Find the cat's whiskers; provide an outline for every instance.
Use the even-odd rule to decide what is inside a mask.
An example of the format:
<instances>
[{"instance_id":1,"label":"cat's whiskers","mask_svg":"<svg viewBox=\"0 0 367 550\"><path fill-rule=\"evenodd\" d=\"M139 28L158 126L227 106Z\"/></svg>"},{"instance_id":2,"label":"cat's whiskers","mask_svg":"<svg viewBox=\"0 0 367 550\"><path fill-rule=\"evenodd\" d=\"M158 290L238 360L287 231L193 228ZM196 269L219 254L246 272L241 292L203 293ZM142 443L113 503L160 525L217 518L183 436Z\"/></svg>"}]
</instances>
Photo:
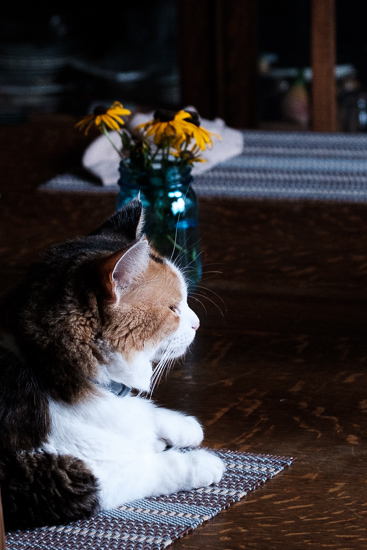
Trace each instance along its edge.
<instances>
[{"instance_id":1,"label":"cat's whiskers","mask_svg":"<svg viewBox=\"0 0 367 550\"><path fill-rule=\"evenodd\" d=\"M184 270L190 269L190 265L196 262L197 258L203 255L203 251L200 251L195 258L188 263L185 267ZM179 256L184 254L184 251L183 251L179 253L176 258L175 261L178 262L180 258L181 257ZM198 246L200 241L199 240L194 243L191 244L192 247L194 247ZM184 249L187 244L188 240L188 238L183 245L182 248Z\"/></svg>"},{"instance_id":2,"label":"cat's whiskers","mask_svg":"<svg viewBox=\"0 0 367 550\"><path fill-rule=\"evenodd\" d=\"M227 312L227 308L225 303L222 297L216 292L210 288L202 286L203 285L197 285L197 288L200 289L201 292L203 292L207 291L211 293L217 298L218 298L224 307Z\"/></svg>"},{"instance_id":3,"label":"cat's whiskers","mask_svg":"<svg viewBox=\"0 0 367 550\"><path fill-rule=\"evenodd\" d=\"M184 267L179 265L181 258L186 253L185 250L188 244L189 238L186 239L185 242L180 245L181 250L180 250L175 258L174 257L177 241L177 223L176 228L175 243L174 241L173 250L171 255L170 260L175 266L179 268L184 275L190 269L194 270L196 268L190 268L190 265L196 261L198 257L202 255L202 251L201 250L194 260L190 262ZM194 248L198 246L200 242L200 239L195 242L189 245Z\"/></svg>"},{"instance_id":4,"label":"cat's whiskers","mask_svg":"<svg viewBox=\"0 0 367 550\"><path fill-rule=\"evenodd\" d=\"M208 302L212 303L220 313L223 318L224 318L224 313L219 305L212 299L208 297L205 293L205 291L208 291L213 293L221 302L224 308L225 313L227 310L227 308L225 303L223 299L215 292L210 289L198 285L195 291L190 297L191 298L196 298L196 300L198 296L201 298L205 298Z\"/></svg>"},{"instance_id":5,"label":"cat's whiskers","mask_svg":"<svg viewBox=\"0 0 367 550\"><path fill-rule=\"evenodd\" d=\"M206 271L207 267L218 265L222 265L217 263L212 263L205 265L203 263L202 269L201 282L206 281L211 279L218 275L224 274L219 270ZM193 260L184 267L180 266L180 269L186 279L190 279L190 273L193 272L195 273L195 267L191 267L191 264L197 260ZM197 256L202 256L203 252L201 251ZM175 260L178 264L179 255ZM218 296L219 300L221 298Z\"/></svg>"},{"instance_id":6,"label":"cat's whiskers","mask_svg":"<svg viewBox=\"0 0 367 550\"><path fill-rule=\"evenodd\" d=\"M225 315L220 306L213 300L207 296L206 295L197 293L197 296L201 297L199 298L204 298L209 302L217 309L223 319L225 316Z\"/></svg>"},{"instance_id":7,"label":"cat's whiskers","mask_svg":"<svg viewBox=\"0 0 367 550\"><path fill-rule=\"evenodd\" d=\"M209 280L213 278L217 275L220 275L224 273L220 271L205 271L202 276L201 279L201 281L204 281ZM210 277L207 277L207 275L210 275Z\"/></svg>"},{"instance_id":8,"label":"cat's whiskers","mask_svg":"<svg viewBox=\"0 0 367 550\"><path fill-rule=\"evenodd\" d=\"M178 229L179 217L178 220L176 224L175 233L174 241L172 249L172 252L170 257L170 261L174 264L173 257L175 253L177 242L178 233Z\"/></svg>"},{"instance_id":9,"label":"cat's whiskers","mask_svg":"<svg viewBox=\"0 0 367 550\"><path fill-rule=\"evenodd\" d=\"M192 293L192 295L190 295L190 298L195 300L197 302L202 306L204 310L206 315L208 314L207 310L203 302L196 296L195 297Z\"/></svg>"},{"instance_id":10,"label":"cat's whiskers","mask_svg":"<svg viewBox=\"0 0 367 550\"><path fill-rule=\"evenodd\" d=\"M151 385L149 393L149 397L151 397L155 389L159 384L164 374L168 374L174 362L175 358L174 346L168 346L159 362L157 364L152 375L151 380Z\"/></svg>"}]
</instances>

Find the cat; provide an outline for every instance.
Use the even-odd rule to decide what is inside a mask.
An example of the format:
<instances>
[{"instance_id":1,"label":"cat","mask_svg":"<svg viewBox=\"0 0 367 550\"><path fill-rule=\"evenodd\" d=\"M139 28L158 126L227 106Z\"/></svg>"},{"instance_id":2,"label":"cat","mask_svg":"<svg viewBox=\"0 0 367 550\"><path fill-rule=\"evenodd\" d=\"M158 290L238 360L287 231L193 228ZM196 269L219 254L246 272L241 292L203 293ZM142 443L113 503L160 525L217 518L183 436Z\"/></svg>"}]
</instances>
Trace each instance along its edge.
<instances>
[{"instance_id":1,"label":"cat","mask_svg":"<svg viewBox=\"0 0 367 550\"><path fill-rule=\"evenodd\" d=\"M142 233L144 211L137 197L112 216L98 229L86 237L55 245L28 272L23 283L5 297L0 309L1 344L0 353L0 484L3 502L5 526L8 530L63 523L91 516L101 510L112 509L132 500L207 486L220 481L224 471L224 463L211 452L199 447L203 439L203 428L194 417L159 407L141 393L151 391L153 366L182 356L193 341L199 325L199 319L187 304L187 288L183 275L173 263L157 254Z\"/></svg>"}]
</instances>

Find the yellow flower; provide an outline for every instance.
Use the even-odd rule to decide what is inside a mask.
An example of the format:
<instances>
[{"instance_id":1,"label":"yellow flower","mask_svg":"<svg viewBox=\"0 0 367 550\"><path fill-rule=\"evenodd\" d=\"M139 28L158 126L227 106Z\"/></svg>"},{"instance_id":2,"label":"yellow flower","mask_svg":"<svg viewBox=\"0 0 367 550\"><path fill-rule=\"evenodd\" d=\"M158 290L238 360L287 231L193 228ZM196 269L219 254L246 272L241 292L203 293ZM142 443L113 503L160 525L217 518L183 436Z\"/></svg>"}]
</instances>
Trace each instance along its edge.
<instances>
[{"instance_id":1,"label":"yellow flower","mask_svg":"<svg viewBox=\"0 0 367 550\"><path fill-rule=\"evenodd\" d=\"M189 126L186 120L188 113L182 110L177 112L161 109L157 109L154 114L154 118L149 122L141 124L135 128L135 131L140 131L141 129L146 137L154 136L154 141L157 146L161 145L168 139L181 142L185 140L188 134Z\"/></svg>"},{"instance_id":2,"label":"yellow flower","mask_svg":"<svg viewBox=\"0 0 367 550\"><path fill-rule=\"evenodd\" d=\"M119 130L120 126L124 125L124 121L121 117L126 115L130 115L131 111L124 108L120 102L115 101L112 106L107 109L103 106L97 106L94 110L92 114L86 116L78 122L75 126L80 129L84 129L86 135L92 125L96 126L102 133L107 128L114 130Z\"/></svg>"},{"instance_id":3,"label":"yellow flower","mask_svg":"<svg viewBox=\"0 0 367 550\"><path fill-rule=\"evenodd\" d=\"M204 128L200 124L200 119L198 113L195 111L189 111L188 109L187 113L189 116L185 119L188 123L189 131L188 129L189 136L193 139L200 150L204 151L208 145L210 148L213 144L213 137L221 138L218 134L212 133Z\"/></svg>"}]
</instances>

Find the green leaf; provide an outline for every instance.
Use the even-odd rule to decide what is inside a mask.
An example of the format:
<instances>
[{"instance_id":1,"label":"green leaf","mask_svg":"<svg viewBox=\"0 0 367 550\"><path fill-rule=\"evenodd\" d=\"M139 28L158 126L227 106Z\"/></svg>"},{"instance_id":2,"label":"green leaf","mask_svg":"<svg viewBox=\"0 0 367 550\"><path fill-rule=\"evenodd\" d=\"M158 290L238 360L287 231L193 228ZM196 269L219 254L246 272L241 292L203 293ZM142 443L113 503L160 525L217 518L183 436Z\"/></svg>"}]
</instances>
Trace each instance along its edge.
<instances>
[{"instance_id":1,"label":"green leaf","mask_svg":"<svg viewBox=\"0 0 367 550\"><path fill-rule=\"evenodd\" d=\"M122 131L120 135L121 135L121 138L123 149L128 150L130 149L131 143L131 139L127 132L123 131Z\"/></svg>"}]
</instances>

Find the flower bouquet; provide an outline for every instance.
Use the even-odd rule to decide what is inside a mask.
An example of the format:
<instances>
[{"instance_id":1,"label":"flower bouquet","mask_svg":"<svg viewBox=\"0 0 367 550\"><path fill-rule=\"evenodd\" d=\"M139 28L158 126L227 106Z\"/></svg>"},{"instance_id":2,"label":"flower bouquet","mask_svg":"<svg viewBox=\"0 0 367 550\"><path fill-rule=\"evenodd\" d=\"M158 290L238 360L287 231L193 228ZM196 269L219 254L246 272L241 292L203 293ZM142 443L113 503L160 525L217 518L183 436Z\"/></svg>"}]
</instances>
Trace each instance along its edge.
<instances>
[{"instance_id":1,"label":"flower bouquet","mask_svg":"<svg viewBox=\"0 0 367 550\"><path fill-rule=\"evenodd\" d=\"M125 128L125 118L132 114L117 101L110 108L96 107L93 113L84 118L75 125L87 133L91 127L96 127L109 141L120 157L120 177L118 182L120 189L117 201L117 209L139 194L145 209L145 221L144 230L158 252L176 262L184 272L188 280L189 290L193 290L201 277L201 264L197 197L191 185L192 179L191 171L193 163L205 162L200 153L213 144L213 137L219 137L202 127L198 113L194 109L180 110L176 112L160 109L155 112L152 120L138 126L130 133ZM121 148L116 147L109 134L110 130L116 131L121 139Z\"/></svg>"}]
</instances>

